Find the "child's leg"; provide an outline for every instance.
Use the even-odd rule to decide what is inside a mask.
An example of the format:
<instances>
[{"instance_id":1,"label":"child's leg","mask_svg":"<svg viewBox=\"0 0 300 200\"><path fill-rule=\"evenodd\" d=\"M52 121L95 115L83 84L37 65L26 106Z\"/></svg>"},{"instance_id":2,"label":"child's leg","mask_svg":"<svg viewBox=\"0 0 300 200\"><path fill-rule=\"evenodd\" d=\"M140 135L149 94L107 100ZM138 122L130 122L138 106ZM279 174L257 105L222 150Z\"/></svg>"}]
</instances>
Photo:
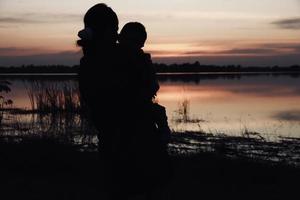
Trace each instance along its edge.
<instances>
[{"instance_id":1,"label":"child's leg","mask_svg":"<svg viewBox=\"0 0 300 200\"><path fill-rule=\"evenodd\" d=\"M153 109L155 121L157 123L158 129L161 135L161 140L162 138L163 143L168 143L170 139L170 134L171 132L168 124L168 120L165 107L160 105L156 103L152 105L154 109Z\"/></svg>"}]
</instances>

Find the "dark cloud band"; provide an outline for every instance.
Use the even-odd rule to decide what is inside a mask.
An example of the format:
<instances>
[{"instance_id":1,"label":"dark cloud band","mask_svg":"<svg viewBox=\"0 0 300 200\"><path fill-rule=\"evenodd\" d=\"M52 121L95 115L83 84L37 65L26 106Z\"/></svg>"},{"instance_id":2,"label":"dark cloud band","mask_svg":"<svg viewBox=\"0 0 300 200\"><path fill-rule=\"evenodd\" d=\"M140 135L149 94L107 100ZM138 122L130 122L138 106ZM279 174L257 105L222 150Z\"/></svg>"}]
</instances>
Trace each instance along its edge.
<instances>
[{"instance_id":1,"label":"dark cloud band","mask_svg":"<svg viewBox=\"0 0 300 200\"><path fill-rule=\"evenodd\" d=\"M76 22L80 22L83 17L81 15L73 14L40 14L26 13L28 14L24 14L17 16L0 17L0 23L11 24L27 24L46 23L57 23Z\"/></svg>"},{"instance_id":2,"label":"dark cloud band","mask_svg":"<svg viewBox=\"0 0 300 200\"><path fill-rule=\"evenodd\" d=\"M286 19L273 22L271 23L273 24L279 27L279 28L286 29L291 29L296 30L300 29L300 17L295 18L287 19Z\"/></svg>"},{"instance_id":3,"label":"dark cloud band","mask_svg":"<svg viewBox=\"0 0 300 200\"><path fill-rule=\"evenodd\" d=\"M299 121L300 123L300 110L297 110L293 111L286 111L277 113L272 117L279 120L288 121Z\"/></svg>"}]
</instances>

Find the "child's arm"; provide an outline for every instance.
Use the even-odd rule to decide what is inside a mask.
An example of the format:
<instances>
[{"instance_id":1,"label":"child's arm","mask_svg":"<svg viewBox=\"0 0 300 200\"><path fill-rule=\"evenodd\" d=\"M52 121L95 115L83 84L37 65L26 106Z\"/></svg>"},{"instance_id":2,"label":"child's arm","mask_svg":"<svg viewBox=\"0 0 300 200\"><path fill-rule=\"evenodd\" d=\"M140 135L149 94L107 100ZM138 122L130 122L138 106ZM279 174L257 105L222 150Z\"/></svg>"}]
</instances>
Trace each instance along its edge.
<instances>
[{"instance_id":1,"label":"child's arm","mask_svg":"<svg viewBox=\"0 0 300 200\"><path fill-rule=\"evenodd\" d=\"M151 54L145 53L144 55L146 66L145 66L147 70L146 71L146 78L149 85L149 89L150 95L151 97L155 97L160 87L157 79L156 72L153 65L151 58Z\"/></svg>"}]
</instances>

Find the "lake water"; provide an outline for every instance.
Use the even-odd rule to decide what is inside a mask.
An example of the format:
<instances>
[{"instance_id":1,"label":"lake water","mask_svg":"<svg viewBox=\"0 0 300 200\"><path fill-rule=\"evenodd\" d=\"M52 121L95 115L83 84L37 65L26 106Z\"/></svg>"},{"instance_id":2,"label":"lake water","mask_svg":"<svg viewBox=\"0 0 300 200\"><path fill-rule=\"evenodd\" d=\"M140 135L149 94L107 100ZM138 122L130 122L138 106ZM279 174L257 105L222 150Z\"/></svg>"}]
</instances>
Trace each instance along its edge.
<instances>
[{"instance_id":1,"label":"lake water","mask_svg":"<svg viewBox=\"0 0 300 200\"><path fill-rule=\"evenodd\" d=\"M247 74L243 75L239 74L178 74L176 75L165 75L159 76L161 88L158 94L157 101L166 107L170 126L174 131L202 131L215 134L240 135L244 133L260 133L265 137L271 139L278 136L296 137L300 137L300 75L276 74ZM9 77L0 77L0 80L6 80L10 82L11 93L0 93L4 98L13 100L13 104L8 106L26 109L31 109L31 102L27 91L37 89L33 84L38 82L40 86L38 89L49 87L63 90L64 87L72 88L74 93L78 92L76 79L67 76L61 77L33 77L29 78L25 76L21 77L15 76ZM24 122L28 121L30 117L23 116L19 119Z\"/></svg>"}]
</instances>

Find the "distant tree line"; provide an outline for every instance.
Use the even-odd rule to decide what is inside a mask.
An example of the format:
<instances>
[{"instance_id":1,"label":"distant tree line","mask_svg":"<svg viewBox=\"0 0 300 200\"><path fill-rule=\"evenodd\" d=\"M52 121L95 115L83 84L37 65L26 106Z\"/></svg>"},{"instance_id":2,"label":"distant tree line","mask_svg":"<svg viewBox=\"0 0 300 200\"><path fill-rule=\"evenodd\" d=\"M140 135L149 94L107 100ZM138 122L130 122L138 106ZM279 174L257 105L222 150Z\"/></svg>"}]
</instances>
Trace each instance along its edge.
<instances>
[{"instance_id":1,"label":"distant tree line","mask_svg":"<svg viewBox=\"0 0 300 200\"><path fill-rule=\"evenodd\" d=\"M0 73L78 73L79 66L73 66L55 65L46 65L42 66L32 65L25 65L21 66L16 66L4 67L0 67Z\"/></svg>"},{"instance_id":2,"label":"distant tree line","mask_svg":"<svg viewBox=\"0 0 300 200\"><path fill-rule=\"evenodd\" d=\"M244 67L240 65L226 65L222 66L212 65L202 65L198 62L193 63L173 64L164 64L154 63L154 67L158 73L188 73L211 72L300 72L300 65L295 65L287 67L278 66L258 67L259 66ZM79 66L50 65L47 66L26 65L22 66L14 67L16 66L6 67L0 67L0 73L78 73Z\"/></svg>"},{"instance_id":3,"label":"distant tree line","mask_svg":"<svg viewBox=\"0 0 300 200\"><path fill-rule=\"evenodd\" d=\"M198 62L193 63L173 64L168 65L166 64L154 64L154 66L157 72L162 73L184 73L188 72L192 73L203 72L300 72L300 65L295 65L287 67L276 66L260 67L256 66L246 67L239 65L226 65L222 66L212 65L202 65Z\"/></svg>"}]
</instances>

